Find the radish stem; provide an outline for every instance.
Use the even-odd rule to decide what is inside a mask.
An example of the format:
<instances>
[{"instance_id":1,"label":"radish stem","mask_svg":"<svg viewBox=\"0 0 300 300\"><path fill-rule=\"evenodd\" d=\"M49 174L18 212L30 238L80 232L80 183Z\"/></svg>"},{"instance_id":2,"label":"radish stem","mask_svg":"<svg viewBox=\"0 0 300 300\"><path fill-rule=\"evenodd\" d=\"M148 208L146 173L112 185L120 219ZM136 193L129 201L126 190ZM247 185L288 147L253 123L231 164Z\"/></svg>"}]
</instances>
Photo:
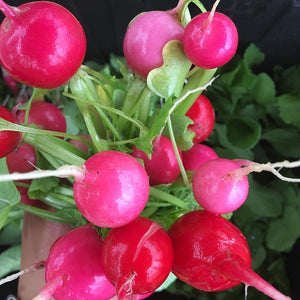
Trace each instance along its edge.
<instances>
[{"instance_id":1,"label":"radish stem","mask_svg":"<svg viewBox=\"0 0 300 300\"><path fill-rule=\"evenodd\" d=\"M16 16L16 12L17 8L11 6L6 4L3 0L0 0L0 9L3 13L8 19L14 18Z\"/></svg>"},{"instance_id":2,"label":"radish stem","mask_svg":"<svg viewBox=\"0 0 300 300\"><path fill-rule=\"evenodd\" d=\"M0 285L1 285L14 280L18 278L24 274L33 271L38 270L44 268L45 264L45 261L41 261L29 267L14 274L8 276L0 280Z\"/></svg>"},{"instance_id":3,"label":"radish stem","mask_svg":"<svg viewBox=\"0 0 300 300\"><path fill-rule=\"evenodd\" d=\"M80 167L75 165L64 165L55 170L35 170L30 172L24 173L17 173L17 172L9 174L4 174L0 175L0 182L31 179L50 177L60 177L58 178L73 177L79 181L83 180L85 177L85 171L84 167Z\"/></svg>"}]
</instances>

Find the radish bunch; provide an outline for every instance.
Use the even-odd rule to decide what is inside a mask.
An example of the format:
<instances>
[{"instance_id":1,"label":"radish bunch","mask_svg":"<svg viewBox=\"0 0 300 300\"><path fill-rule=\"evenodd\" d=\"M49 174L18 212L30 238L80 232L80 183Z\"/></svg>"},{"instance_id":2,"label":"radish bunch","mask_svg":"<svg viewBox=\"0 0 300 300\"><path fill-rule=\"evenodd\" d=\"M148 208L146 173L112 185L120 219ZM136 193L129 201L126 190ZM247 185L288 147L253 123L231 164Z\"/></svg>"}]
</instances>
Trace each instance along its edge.
<instances>
[{"instance_id":1,"label":"radish bunch","mask_svg":"<svg viewBox=\"0 0 300 300\"><path fill-rule=\"evenodd\" d=\"M123 43L126 65L120 65L120 77L96 71L82 64L86 45L84 33L80 24L65 8L48 1L31 2L17 7L11 7L0 0L0 9L6 16L0 27L0 63L10 77L33 88L29 101L11 100L13 111L0 105L0 157L5 158L6 168L0 176L0 182L13 181L21 197L20 203L11 202L8 206L35 214L48 220L67 224L76 228L57 240L52 246L45 264L45 285L34 300L71 299L135 300L147 298L161 286L172 272L177 278L202 291L219 291L231 288L241 283L254 287L276 300L290 299L279 292L251 269L251 256L246 239L235 225L220 215L233 213L246 202L249 190L248 174L255 172L269 171L283 180L287 179L278 172L281 167L293 168L300 166L299 162L290 163L260 164L243 159L237 160L220 157L210 144L218 115L214 108L214 100L207 97L204 90L213 83L215 70L229 61L237 51L238 35L234 23L225 15L216 11L217 3L208 13L197 1L193 1L202 11L191 19L188 9L189 0L180 0L176 8L166 11L151 11L140 14L129 24ZM48 210L36 206L33 194L52 208ZM51 178L48 186L42 178Z\"/></svg>"}]
</instances>

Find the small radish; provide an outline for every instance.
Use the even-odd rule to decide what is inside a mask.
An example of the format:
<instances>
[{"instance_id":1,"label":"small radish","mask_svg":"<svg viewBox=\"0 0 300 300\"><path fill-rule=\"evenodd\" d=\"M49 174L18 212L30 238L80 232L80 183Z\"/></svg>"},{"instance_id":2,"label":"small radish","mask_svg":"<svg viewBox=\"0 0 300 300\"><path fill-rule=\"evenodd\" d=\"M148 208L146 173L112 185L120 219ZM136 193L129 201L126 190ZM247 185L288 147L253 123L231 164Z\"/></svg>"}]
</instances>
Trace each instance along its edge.
<instances>
[{"instance_id":1,"label":"small radish","mask_svg":"<svg viewBox=\"0 0 300 300\"><path fill-rule=\"evenodd\" d=\"M13 131L0 131L0 158L4 157L9 153L15 150L21 140L21 135L19 132ZM2 105L0 105L0 118L4 119L10 122L15 123L16 121L13 115L7 108Z\"/></svg>"},{"instance_id":2,"label":"small radish","mask_svg":"<svg viewBox=\"0 0 300 300\"><path fill-rule=\"evenodd\" d=\"M178 20L172 15L171 11L149 11L141 14L134 18L129 25L124 37L123 44L123 48L124 56L128 65L133 71L135 73L145 78L146 78L149 72L154 69L160 67L163 63L162 51L164 46L171 40L182 40L184 31L184 29Z\"/></svg>"},{"instance_id":3,"label":"small radish","mask_svg":"<svg viewBox=\"0 0 300 300\"><path fill-rule=\"evenodd\" d=\"M38 296L33 299L38 300L49 300L52 296L57 300L79 299L100 300L109 300L115 293L115 288L108 280L104 274L101 264L100 254L104 245L101 237L94 229L90 223L76 228L72 230L56 240L50 249L49 255L46 262L45 271L46 285L40 292Z\"/></svg>"},{"instance_id":4,"label":"small radish","mask_svg":"<svg viewBox=\"0 0 300 300\"><path fill-rule=\"evenodd\" d=\"M206 145L202 144L194 144L189 150L185 151L182 152L183 160L183 165L186 171L195 171L206 162L210 160L218 158L218 156L216 152L210 147Z\"/></svg>"},{"instance_id":5,"label":"small radish","mask_svg":"<svg viewBox=\"0 0 300 300\"><path fill-rule=\"evenodd\" d=\"M249 248L246 239L237 227L221 216L217 215L201 210L196 210L183 215L172 224L168 232L171 238L174 250L174 265L172 271L179 279L196 288L203 291L215 292L228 289L243 282L246 286L252 286L264 293L273 299L278 300L290 300L292 299L282 294L251 269L251 258Z\"/></svg>"},{"instance_id":6,"label":"small radish","mask_svg":"<svg viewBox=\"0 0 300 300\"><path fill-rule=\"evenodd\" d=\"M170 138L163 136L159 136L153 139L153 151L150 160L146 153L134 147L132 155L143 160L146 171L149 176L150 180L150 185L167 184L174 182L180 174L180 170L179 166L173 146ZM181 157L181 152L178 147L178 151Z\"/></svg>"},{"instance_id":7,"label":"small radish","mask_svg":"<svg viewBox=\"0 0 300 300\"><path fill-rule=\"evenodd\" d=\"M28 204L26 205L36 206L36 204L40 201L33 199L31 199L28 194L28 188L23 186L16 186L16 187L19 192L21 197L20 202L21 203Z\"/></svg>"},{"instance_id":8,"label":"small radish","mask_svg":"<svg viewBox=\"0 0 300 300\"><path fill-rule=\"evenodd\" d=\"M193 64L199 67L207 69L212 69L220 67L225 64L235 55L238 44L238 32L236 26L230 18L223 14L213 10L210 12L204 12L194 17L188 24L185 29L183 40L183 45L186 56L190 59Z\"/></svg>"},{"instance_id":9,"label":"small radish","mask_svg":"<svg viewBox=\"0 0 300 300\"><path fill-rule=\"evenodd\" d=\"M195 134L193 139L193 143L198 143L202 142L210 135L213 130L215 123L215 112L213 107L209 99L205 96L201 94L195 101L186 113L186 116L190 118L194 122L188 126L188 129L194 132Z\"/></svg>"},{"instance_id":10,"label":"small radish","mask_svg":"<svg viewBox=\"0 0 300 300\"><path fill-rule=\"evenodd\" d=\"M4 69L16 80L27 85L47 89L52 89L62 85L68 81L76 72L82 63L85 56L86 46L86 38L82 27L76 18L65 8L58 4L48 1L35 1L23 4L17 7L9 6L2 0L0 2L0 9L6 16L0 27L0 62Z\"/></svg>"},{"instance_id":11,"label":"small radish","mask_svg":"<svg viewBox=\"0 0 300 300\"><path fill-rule=\"evenodd\" d=\"M152 292L162 284L168 276L171 270L173 263L173 251L171 241L166 231L154 221L143 217L139 217L127 225L117 228L111 229L105 238L103 249L101 255L101 259L103 270L107 277L116 287L116 292L119 300L130 299L137 299L133 296L146 294Z\"/></svg>"},{"instance_id":12,"label":"small radish","mask_svg":"<svg viewBox=\"0 0 300 300\"><path fill-rule=\"evenodd\" d=\"M36 152L33 146L32 146L28 144L24 143L17 148L6 156L6 161L8 169L10 173L18 172L23 173L31 171L35 169L35 166L37 161Z\"/></svg>"},{"instance_id":13,"label":"small radish","mask_svg":"<svg viewBox=\"0 0 300 300\"><path fill-rule=\"evenodd\" d=\"M92 156L84 163L83 170L77 179L75 175L74 192L74 199L79 210L87 220L100 227L116 227L124 225L135 219L142 211L147 203L149 192L149 181L147 173L141 164L133 157L125 153L110 150L100 152Z\"/></svg>"},{"instance_id":14,"label":"small radish","mask_svg":"<svg viewBox=\"0 0 300 300\"><path fill-rule=\"evenodd\" d=\"M87 154L88 154L89 150L89 146L85 143L79 140L75 139L70 139L69 142L75 146L83 152ZM91 142L91 139L89 135L79 135L80 137L84 139L88 142Z\"/></svg>"},{"instance_id":15,"label":"small radish","mask_svg":"<svg viewBox=\"0 0 300 300\"><path fill-rule=\"evenodd\" d=\"M30 111L28 117L28 124L35 124L40 127L46 130L56 131L61 132L66 132L67 128L67 125L65 117L62 112L58 107L51 103L42 100L38 100L31 103ZM17 117L20 123L24 123L25 119L25 115L26 111L25 110L21 110L17 113Z\"/></svg>"},{"instance_id":16,"label":"small radish","mask_svg":"<svg viewBox=\"0 0 300 300\"><path fill-rule=\"evenodd\" d=\"M234 171L239 170L241 165L231 160L223 158L217 158L204 163L201 167L197 169L193 175L192 184L192 189L196 200L202 208L216 214L224 214L232 212L240 207L245 202L248 195L249 187L248 179L246 175L235 175Z\"/></svg>"}]
</instances>

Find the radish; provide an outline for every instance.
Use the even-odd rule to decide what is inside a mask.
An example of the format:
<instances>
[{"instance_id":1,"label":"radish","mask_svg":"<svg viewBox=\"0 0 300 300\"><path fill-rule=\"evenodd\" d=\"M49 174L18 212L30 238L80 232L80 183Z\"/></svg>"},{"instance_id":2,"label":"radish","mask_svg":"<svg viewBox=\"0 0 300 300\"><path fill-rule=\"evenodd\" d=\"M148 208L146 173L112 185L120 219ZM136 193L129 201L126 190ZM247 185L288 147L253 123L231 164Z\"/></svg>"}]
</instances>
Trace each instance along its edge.
<instances>
[{"instance_id":1,"label":"radish","mask_svg":"<svg viewBox=\"0 0 300 300\"><path fill-rule=\"evenodd\" d=\"M194 122L187 127L187 128L195 133L195 137L193 139L193 143L198 143L202 142L210 135L213 130L215 122L215 112L213 107L209 99L205 96L201 94L195 101L186 113L185 115L191 119Z\"/></svg>"},{"instance_id":2,"label":"radish","mask_svg":"<svg viewBox=\"0 0 300 300\"><path fill-rule=\"evenodd\" d=\"M249 248L246 239L237 227L221 216L210 213L206 211L196 210L185 214L175 221L171 226L168 232L172 240L174 251L174 265L172 271L179 279L196 288L205 291L214 292L228 289L243 282L247 286L252 286L264 293L273 299L278 300L289 300L291 299L278 291L251 269L251 260Z\"/></svg>"},{"instance_id":3,"label":"radish","mask_svg":"<svg viewBox=\"0 0 300 300\"><path fill-rule=\"evenodd\" d=\"M233 57L236 52L238 44L238 32L234 23L230 18L223 14L215 11L216 5L215 5L211 12L205 12L197 15L188 23L185 29L183 39L183 47L186 55L191 61L196 66L207 69L212 69L220 67L228 62Z\"/></svg>"},{"instance_id":4,"label":"radish","mask_svg":"<svg viewBox=\"0 0 300 300\"><path fill-rule=\"evenodd\" d=\"M100 254L104 245L101 237L89 223L72 230L56 240L50 249L49 255L46 262L45 271L46 285L40 292L38 296L33 299L38 300L48 300L53 296L56 300L81 299L109 300L115 293L115 288L108 280L104 274L101 264Z\"/></svg>"},{"instance_id":5,"label":"radish","mask_svg":"<svg viewBox=\"0 0 300 300\"><path fill-rule=\"evenodd\" d=\"M86 48L86 39L84 31L77 19L65 8L53 2L47 1L36 1L23 4L17 7L9 6L2 0L0 2L0 9L6 16L0 27L0 62L4 69L16 80L27 85L47 89L53 89L67 82L76 72L82 63L85 56Z\"/></svg>"},{"instance_id":6,"label":"radish","mask_svg":"<svg viewBox=\"0 0 300 300\"><path fill-rule=\"evenodd\" d=\"M159 136L153 139L153 151L149 159L146 153L134 147L132 155L137 158L142 159L144 163L145 169L150 179L150 185L167 184L174 182L180 174L180 170L179 166L173 146L170 138L163 136ZM179 155L182 156L180 149L178 148Z\"/></svg>"},{"instance_id":7,"label":"radish","mask_svg":"<svg viewBox=\"0 0 300 300\"><path fill-rule=\"evenodd\" d=\"M9 131L0 131L0 158L4 157L9 153L15 150L18 145L21 139L21 135L19 132ZM7 121L15 123L16 121L13 115L7 108L2 105L0 105L0 118L7 120Z\"/></svg>"},{"instance_id":8,"label":"radish","mask_svg":"<svg viewBox=\"0 0 300 300\"><path fill-rule=\"evenodd\" d=\"M123 40L123 50L124 56L129 67L135 73L146 79L148 74L152 70L161 66L163 63L162 51L164 46L171 40L177 40L181 41L183 37L184 29L178 20L173 16L172 11L151 11L140 14L132 20L128 27Z\"/></svg>"},{"instance_id":9,"label":"radish","mask_svg":"<svg viewBox=\"0 0 300 300\"><path fill-rule=\"evenodd\" d=\"M247 176L243 174L235 174L234 171L239 170L240 166L238 163L228 159L222 158L217 158L204 163L201 167L197 169L193 175L192 184L192 189L196 200L201 207L213 213L220 214L224 214L232 212L240 207L245 202L248 195L249 185Z\"/></svg>"},{"instance_id":10,"label":"radish","mask_svg":"<svg viewBox=\"0 0 300 300\"><path fill-rule=\"evenodd\" d=\"M186 171L195 171L206 162L210 160L218 158L218 156L216 152L210 147L206 145L202 144L194 144L189 150L185 151L182 152L183 161L183 165Z\"/></svg>"},{"instance_id":11,"label":"radish","mask_svg":"<svg viewBox=\"0 0 300 300\"><path fill-rule=\"evenodd\" d=\"M78 176L75 176L75 181L73 189L74 193L74 197L77 207L84 217L92 223L100 227L116 227L124 225L130 222L139 215L147 203L149 192L149 181L148 176L144 168L138 161L128 154L116 151L109 150L100 152L94 155L87 160Z\"/></svg>"},{"instance_id":12,"label":"radish","mask_svg":"<svg viewBox=\"0 0 300 300\"><path fill-rule=\"evenodd\" d=\"M135 295L141 295L153 292L157 288L161 285L168 276L171 270L173 263L173 251L171 241L166 231L154 221L143 217L138 217L127 225L117 228L111 229L104 240L104 244L101 255L101 259L103 270L107 277L116 287L116 292L119 300L130 299L136 299Z\"/></svg>"},{"instance_id":13,"label":"radish","mask_svg":"<svg viewBox=\"0 0 300 300\"><path fill-rule=\"evenodd\" d=\"M65 117L60 109L53 104L42 100L37 100L31 104L29 113L28 118L28 124L35 124L44 129L53 131L62 132L66 132L67 128L67 125ZM17 117L20 123L25 123L25 118L26 110L21 110L17 113Z\"/></svg>"},{"instance_id":14,"label":"radish","mask_svg":"<svg viewBox=\"0 0 300 300\"><path fill-rule=\"evenodd\" d=\"M6 161L8 169L10 173L18 172L23 173L31 171L35 169L35 167L37 160L36 153L34 147L28 144L24 143L17 148L12 152L9 153L6 157Z\"/></svg>"}]
</instances>

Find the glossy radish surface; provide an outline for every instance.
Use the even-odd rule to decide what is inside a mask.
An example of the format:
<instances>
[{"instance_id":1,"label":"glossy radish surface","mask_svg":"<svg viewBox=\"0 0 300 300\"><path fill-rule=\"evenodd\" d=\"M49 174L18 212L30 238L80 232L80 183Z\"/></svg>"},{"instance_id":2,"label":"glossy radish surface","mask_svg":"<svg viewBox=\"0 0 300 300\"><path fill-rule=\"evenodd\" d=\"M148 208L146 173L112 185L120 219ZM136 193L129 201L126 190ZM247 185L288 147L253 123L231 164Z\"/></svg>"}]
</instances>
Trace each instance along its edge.
<instances>
[{"instance_id":1,"label":"glossy radish surface","mask_svg":"<svg viewBox=\"0 0 300 300\"><path fill-rule=\"evenodd\" d=\"M67 128L67 125L65 117L62 111L58 107L51 103L41 100L37 100L39 101L35 101L31 104L30 111L28 117L28 124L35 124L40 127L47 130L62 132L66 132ZM21 109L17 114L18 119L20 123L23 123L25 119L25 115L26 111Z\"/></svg>"},{"instance_id":2,"label":"glossy radish surface","mask_svg":"<svg viewBox=\"0 0 300 300\"><path fill-rule=\"evenodd\" d=\"M0 5L0 9L6 16L0 27L0 63L9 74L18 81L34 87L51 89L59 86L67 82L76 72L82 63L85 56L86 46L86 38L82 27L76 18L65 8L53 2L47 1L36 1L23 4L17 7L12 7L7 5L1 0Z\"/></svg>"},{"instance_id":3,"label":"glossy radish surface","mask_svg":"<svg viewBox=\"0 0 300 300\"><path fill-rule=\"evenodd\" d=\"M96 153L84 163L85 174L84 178L76 179L73 188L75 201L79 210L88 221L100 227L116 227L124 225L135 219L141 212L144 208L148 199L149 191L149 181L147 173L141 164L134 158L131 155L116 151L110 150Z\"/></svg>"},{"instance_id":4,"label":"glossy radish surface","mask_svg":"<svg viewBox=\"0 0 300 300\"><path fill-rule=\"evenodd\" d=\"M153 151L150 160L146 154L146 153L134 147L132 155L143 160L146 171L149 176L151 185L166 184L174 182L180 174L180 170L179 166L174 150L171 140L167 137L163 136L160 136L153 139ZM178 147L178 151L181 157L182 155L180 150Z\"/></svg>"},{"instance_id":5,"label":"glossy radish surface","mask_svg":"<svg viewBox=\"0 0 300 300\"><path fill-rule=\"evenodd\" d=\"M194 144L189 150L185 151L182 152L183 159L183 163L185 170L190 171L194 171L196 170L206 162L210 160L218 158L218 156L216 152L210 147L206 145L202 144Z\"/></svg>"},{"instance_id":6,"label":"glossy radish surface","mask_svg":"<svg viewBox=\"0 0 300 300\"><path fill-rule=\"evenodd\" d=\"M104 240L104 245L101 257L104 272L109 280L115 285L117 294L120 300L128 299L132 296L152 292L161 285L168 276L172 267L173 261L173 251L171 241L166 231L154 221L143 217L139 217L127 225L121 227L112 229L107 235Z\"/></svg>"},{"instance_id":7,"label":"glossy radish surface","mask_svg":"<svg viewBox=\"0 0 300 300\"><path fill-rule=\"evenodd\" d=\"M192 181L192 189L196 200L201 207L213 213L220 214L224 214L232 212L238 208L245 202L248 195L249 185L247 175L235 176L234 171L240 169L240 165L231 160L222 158L216 158L205 163L194 173Z\"/></svg>"},{"instance_id":8,"label":"glossy radish surface","mask_svg":"<svg viewBox=\"0 0 300 300\"><path fill-rule=\"evenodd\" d=\"M188 126L188 129L196 133L193 139L193 143L199 143L204 141L210 135L213 130L215 123L215 112L213 107L209 99L205 96L201 94L196 100L186 113L186 116L190 118L194 122Z\"/></svg>"},{"instance_id":9,"label":"glossy radish surface","mask_svg":"<svg viewBox=\"0 0 300 300\"><path fill-rule=\"evenodd\" d=\"M15 150L18 145L21 139L21 135L19 132L9 131L0 131L0 158L4 157L9 153ZM10 122L15 123L16 121L13 115L7 108L2 105L0 105L0 118L4 119Z\"/></svg>"},{"instance_id":10,"label":"glossy radish surface","mask_svg":"<svg viewBox=\"0 0 300 300\"><path fill-rule=\"evenodd\" d=\"M115 293L115 288L108 280L104 274L101 265L100 256L103 246L103 242L101 237L94 229L90 223L76 228L59 238L51 247L46 263L45 275L47 284L41 292L45 293L49 292L52 287L54 291L53 296L56 300L79 299L89 299L106 300L111 298Z\"/></svg>"},{"instance_id":11,"label":"glossy radish surface","mask_svg":"<svg viewBox=\"0 0 300 300\"><path fill-rule=\"evenodd\" d=\"M128 65L133 71L135 73L145 78L152 69L159 67L163 64L162 49L170 40L182 40L184 31L184 29L176 19L176 18L166 11L149 11L151 12L146 12L139 15L130 23L124 37L123 44L123 52Z\"/></svg>"},{"instance_id":12,"label":"glossy radish surface","mask_svg":"<svg viewBox=\"0 0 300 300\"><path fill-rule=\"evenodd\" d=\"M214 12L213 17L209 12L205 12L194 17L188 24L185 29L183 40L183 44L184 50L187 56L191 61L195 65L202 68L209 69L217 68L225 64L233 57L236 52L238 44L238 34L236 26L229 17L219 12Z\"/></svg>"},{"instance_id":13,"label":"glossy radish surface","mask_svg":"<svg viewBox=\"0 0 300 300\"><path fill-rule=\"evenodd\" d=\"M173 223L168 232L172 240L174 251L174 260L173 273L181 280L196 288L204 291L215 292L230 288L237 285L242 282L249 286L253 286L273 299L280 300L290 300L290 298L282 294L278 291L251 269L251 260L249 248L246 239L237 227L221 216L201 210L196 210L183 215Z\"/></svg>"}]
</instances>

